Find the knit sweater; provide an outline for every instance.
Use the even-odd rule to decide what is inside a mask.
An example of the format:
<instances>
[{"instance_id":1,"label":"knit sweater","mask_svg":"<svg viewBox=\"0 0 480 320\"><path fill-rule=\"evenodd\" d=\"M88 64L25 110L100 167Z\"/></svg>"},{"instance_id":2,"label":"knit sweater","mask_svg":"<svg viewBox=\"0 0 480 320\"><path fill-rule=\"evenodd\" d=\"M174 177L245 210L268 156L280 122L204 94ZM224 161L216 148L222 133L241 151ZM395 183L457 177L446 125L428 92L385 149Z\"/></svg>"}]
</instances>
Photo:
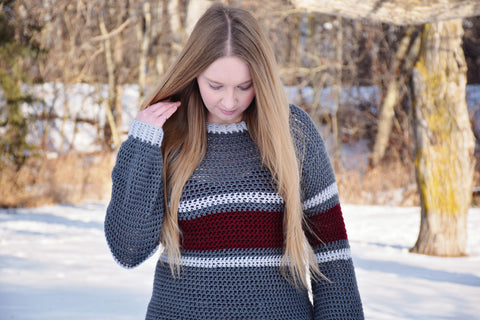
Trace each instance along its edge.
<instances>
[{"instance_id":1,"label":"knit sweater","mask_svg":"<svg viewBox=\"0 0 480 320\"><path fill-rule=\"evenodd\" d=\"M312 231L316 236L308 235L321 271L331 282L321 280L312 282L313 304L307 289L294 287L280 272L284 239L282 226L284 202L273 186L271 173L262 163L259 151L249 134L245 122L223 125L207 123L207 153L184 187L178 211L178 221L181 232L181 272L179 276L172 277L166 254L162 252L156 267L152 296L147 311L146 319L323 319L363 319L363 312L333 171L321 137L314 124L305 112L296 106L290 106L290 129L299 153L301 173L301 189L303 210ZM163 137L163 129L135 120L130 127L128 139L121 145L112 174L113 189L105 220L105 234L114 258L123 266L129 268L137 266L151 256L159 246L159 239L164 213L163 158L160 149Z\"/></svg>"}]
</instances>

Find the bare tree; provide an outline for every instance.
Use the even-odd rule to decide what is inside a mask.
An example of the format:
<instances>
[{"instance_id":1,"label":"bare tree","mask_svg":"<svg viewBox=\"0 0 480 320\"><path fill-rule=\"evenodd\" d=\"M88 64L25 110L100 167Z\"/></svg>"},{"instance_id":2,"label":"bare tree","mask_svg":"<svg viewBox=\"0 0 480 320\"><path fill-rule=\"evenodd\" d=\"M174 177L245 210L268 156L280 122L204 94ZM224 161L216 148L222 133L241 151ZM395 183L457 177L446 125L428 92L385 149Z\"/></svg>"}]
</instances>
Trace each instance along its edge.
<instances>
[{"instance_id":1,"label":"bare tree","mask_svg":"<svg viewBox=\"0 0 480 320\"><path fill-rule=\"evenodd\" d=\"M395 110L395 106L399 103L400 97L400 87L405 79L404 77L399 77L398 73L400 69L406 70L410 70L415 62L419 53L421 38L414 35L415 27L411 25L406 31L401 40L393 61L389 74L388 82L381 109L377 134L371 156L371 165L376 166L383 157L388 146ZM401 65L403 63L403 69Z\"/></svg>"},{"instance_id":2,"label":"bare tree","mask_svg":"<svg viewBox=\"0 0 480 320\"><path fill-rule=\"evenodd\" d=\"M121 101L121 93L122 93L119 76L119 69L122 62L123 48L122 31L131 21L127 16L126 10L121 6L115 6L113 10L112 7L108 2L108 0L104 0L100 8L99 21L99 28L101 35L95 38L102 41L107 70L108 80L108 97L104 103L107 120L104 130L105 141L108 146L116 148L120 147L120 135L119 128L121 125L122 108ZM113 18L111 22L116 28L112 30L107 30L106 19L107 16ZM113 14L107 11L118 11Z\"/></svg>"},{"instance_id":3,"label":"bare tree","mask_svg":"<svg viewBox=\"0 0 480 320\"><path fill-rule=\"evenodd\" d=\"M461 20L450 22L438 22L426 24L421 44L420 57L415 66L415 85L413 90L417 97L415 105L416 138L416 170L422 208L420 232L417 242L412 251L420 253L438 255L461 255L465 253L466 237L466 218L471 201L474 161L473 155L474 141L465 100L466 66L461 45L462 29ZM480 1L461 1L457 0L443 1L433 0L420 2L416 1L363 1L339 0L325 1L293 0L297 6L329 14L344 15L354 18L365 18L399 24L416 24L469 16L480 14ZM449 40L443 43L444 38Z\"/></svg>"},{"instance_id":4,"label":"bare tree","mask_svg":"<svg viewBox=\"0 0 480 320\"><path fill-rule=\"evenodd\" d=\"M152 18L150 1L147 0L142 3L142 7L140 12L137 12L137 18L136 26L137 38L140 44L139 53L139 60L138 64L139 72L138 80L139 92L139 102L142 101L145 93L146 81L147 65L148 51L151 41Z\"/></svg>"}]
</instances>

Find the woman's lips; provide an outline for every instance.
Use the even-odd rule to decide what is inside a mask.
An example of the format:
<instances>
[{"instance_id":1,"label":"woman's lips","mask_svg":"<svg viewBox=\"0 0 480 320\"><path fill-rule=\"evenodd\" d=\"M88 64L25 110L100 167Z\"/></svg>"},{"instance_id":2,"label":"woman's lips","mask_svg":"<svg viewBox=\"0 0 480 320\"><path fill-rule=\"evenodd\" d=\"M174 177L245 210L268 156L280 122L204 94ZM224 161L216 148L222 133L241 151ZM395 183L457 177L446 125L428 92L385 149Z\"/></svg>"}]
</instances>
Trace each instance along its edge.
<instances>
[{"instance_id":1,"label":"woman's lips","mask_svg":"<svg viewBox=\"0 0 480 320\"><path fill-rule=\"evenodd\" d=\"M235 112L235 110L228 110L220 109L221 112L225 115L233 115Z\"/></svg>"}]
</instances>

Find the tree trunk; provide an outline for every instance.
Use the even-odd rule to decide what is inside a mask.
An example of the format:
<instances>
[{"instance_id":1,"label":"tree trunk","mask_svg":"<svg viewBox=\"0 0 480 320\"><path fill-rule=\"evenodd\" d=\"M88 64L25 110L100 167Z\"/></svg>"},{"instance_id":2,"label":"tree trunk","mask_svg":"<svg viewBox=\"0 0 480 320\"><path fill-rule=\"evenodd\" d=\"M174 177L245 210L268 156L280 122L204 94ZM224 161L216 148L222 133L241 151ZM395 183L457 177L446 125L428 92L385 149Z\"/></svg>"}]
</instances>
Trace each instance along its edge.
<instances>
[{"instance_id":1,"label":"tree trunk","mask_svg":"<svg viewBox=\"0 0 480 320\"><path fill-rule=\"evenodd\" d=\"M422 46L419 59L416 64L413 75L413 89L415 98L414 109L416 144L415 168L421 199L421 225L417 241L411 252L440 256L461 256L466 254L467 224L467 213L471 203L474 166L474 138L469 120L468 111L465 97L466 73L467 68L461 44L463 32L462 21L458 19L447 22L441 22L425 25L422 37Z\"/></svg>"},{"instance_id":2,"label":"tree trunk","mask_svg":"<svg viewBox=\"0 0 480 320\"><path fill-rule=\"evenodd\" d=\"M120 144L120 140L113 110L115 110L116 102L116 88L115 65L113 57L111 41L110 37L107 37L108 31L106 28L105 22L102 15L100 15L99 27L101 32L105 39L103 43L104 47L106 66L107 64L108 84L108 98L104 103L107 121L104 128L104 140L108 147L118 148Z\"/></svg>"},{"instance_id":3,"label":"tree trunk","mask_svg":"<svg viewBox=\"0 0 480 320\"><path fill-rule=\"evenodd\" d=\"M213 3L209 0L197 0L195 1L189 1L187 10L186 25L186 31L187 35L189 35L193 29L196 23L200 17L211 5Z\"/></svg>"},{"instance_id":4,"label":"tree trunk","mask_svg":"<svg viewBox=\"0 0 480 320\"><path fill-rule=\"evenodd\" d=\"M335 141L334 145L333 160L334 169L338 171L340 166L341 151L342 137L341 127L339 126L339 122L338 115L340 107L340 99L342 87L343 47L343 25L341 17L337 17L336 20L338 23L338 27L339 29L336 34L336 42L335 58L336 62L335 69L335 79L334 83L332 87L332 92L334 100L334 110L332 110L332 133Z\"/></svg>"},{"instance_id":5,"label":"tree trunk","mask_svg":"<svg viewBox=\"0 0 480 320\"><path fill-rule=\"evenodd\" d=\"M418 54L419 46L419 41L418 36L411 45L413 34L415 27L411 25L404 34L394 58L393 64L390 70L391 77L388 82L387 89L383 101L379 119L378 122L378 129L371 157L371 162L372 166L376 166L384 156L387 149L391 131L392 129L392 124L395 114L395 107L399 101L400 97L400 90L401 82L398 76L398 74L402 64L405 64L406 70L412 67L415 60Z\"/></svg>"},{"instance_id":6,"label":"tree trunk","mask_svg":"<svg viewBox=\"0 0 480 320\"><path fill-rule=\"evenodd\" d=\"M113 38L114 42L114 50L113 55L114 59L115 95L115 99L113 99L114 117L117 134L115 147L116 149L120 147L122 133L123 113L123 86L126 80L125 72L122 72L124 64L124 32L120 32ZM115 10L118 10L116 25L122 25L123 22L128 21L128 12L126 6L118 5Z\"/></svg>"},{"instance_id":7,"label":"tree trunk","mask_svg":"<svg viewBox=\"0 0 480 320\"><path fill-rule=\"evenodd\" d=\"M137 35L137 39L140 43L139 52L139 57L138 61L139 69L138 86L139 84L139 96L138 98L139 104L142 102L145 94L146 81L147 67L147 61L148 51L150 43L151 29L151 7L149 1L145 1L143 4L141 14L138 18L136 26Z\"/></svg>"}]
</instances>

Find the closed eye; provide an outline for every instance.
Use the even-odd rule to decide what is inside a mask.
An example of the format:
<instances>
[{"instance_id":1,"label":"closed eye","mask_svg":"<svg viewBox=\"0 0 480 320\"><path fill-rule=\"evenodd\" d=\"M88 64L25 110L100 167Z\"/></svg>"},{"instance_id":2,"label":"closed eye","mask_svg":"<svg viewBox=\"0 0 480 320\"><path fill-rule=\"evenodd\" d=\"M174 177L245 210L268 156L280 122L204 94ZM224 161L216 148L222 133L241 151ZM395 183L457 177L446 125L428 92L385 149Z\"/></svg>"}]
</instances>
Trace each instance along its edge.
<instances>
[{"instance_id":1,"label":"closed eye","mask_svg":"<svg viewBox=\"0 0 480 320\"><path fill-rule=\"evenodd\" d=\"M253 82L250 82L248 85L244 86L240 86L238 87L239 89L244 91L248 90L253 86Z\"/></svg>"},{"instance_id":2,"label":"closed eye","mask_svg":"<svg viewBox=\"0 0 480 320\"><path fill-rule=\"evenodd\" d=\"M209 83L209 87L214 90L218 90L222 88L222 85L216 85Z\"/></svg>"}]
</instances>

